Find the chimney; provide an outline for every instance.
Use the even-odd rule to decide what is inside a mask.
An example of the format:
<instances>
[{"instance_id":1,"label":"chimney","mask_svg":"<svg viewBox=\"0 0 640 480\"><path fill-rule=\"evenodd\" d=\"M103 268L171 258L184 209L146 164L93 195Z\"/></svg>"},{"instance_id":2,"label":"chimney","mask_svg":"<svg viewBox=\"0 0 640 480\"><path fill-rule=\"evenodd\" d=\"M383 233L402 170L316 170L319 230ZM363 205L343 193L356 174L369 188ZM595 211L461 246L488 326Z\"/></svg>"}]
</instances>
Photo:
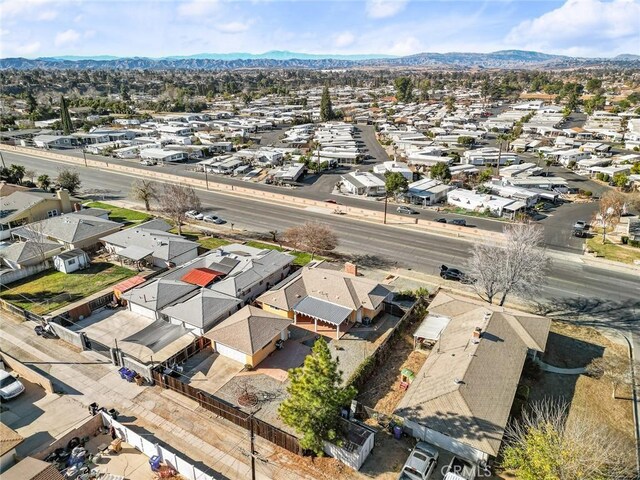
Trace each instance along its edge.
<instances>
[{"instance_id":1,"label":"chimney","mask_svg":"<svg viewBox=\"0 0 640 480\"><path fill-rule=\"evenodd\" d=\"M64 189L59 189L56 193L57 198L60 200L61 208L62 213L69 213L72 211L72 207L68 191Z\"/></svg>"},{"instance_id":2,"label":"chimney","mask_svg":"<svg viewBox=\"0 0 640 480\"><path fill-rule=\"evenodd\" d=\"M476 344L479 343L480 339L482 336L482 328L480 327L476 327L472 333L472 342Z\"/></svg>"},{"instance_id":3,"label":"chimney","mask_svg":"<svg viewBox=\"0 0 640 480\"><path fill-rule=\"evenodd\" d=\"M355 276L358 276L358 269L357 264L349 262L344 263L346 264L344 269L345 273Z\"/></svg>"}]
</instances>

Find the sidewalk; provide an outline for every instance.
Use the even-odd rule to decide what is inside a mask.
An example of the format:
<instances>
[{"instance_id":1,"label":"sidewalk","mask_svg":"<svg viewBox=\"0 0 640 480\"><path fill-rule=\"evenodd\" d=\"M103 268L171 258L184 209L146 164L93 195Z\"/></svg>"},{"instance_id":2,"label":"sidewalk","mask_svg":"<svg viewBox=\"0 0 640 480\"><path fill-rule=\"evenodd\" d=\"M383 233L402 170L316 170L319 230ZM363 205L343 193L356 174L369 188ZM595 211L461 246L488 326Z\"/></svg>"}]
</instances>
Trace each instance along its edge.
<instances>
[{"instance_id":1,"label":"sidewalk","mask_svg":"<svg viewBox=\"0 0 640 480\"><path fill-rule=\"evenodd\" d=\"M249 460L245 453L248 448L248 432L211 415L197 406L193 409L187 408L168 397L157 387L142 387L123 381L112 364L100 363L105 359L92 352L76 352L61 341L45 340L34 336L31 322L18 322L3 319L0 325L0 348L23 361L38 363L38 367L64 384L64 391L75 400L86 406L93 402L108 408L116 408L123 417L135 417L132 422L145 428L159 439L194 459L203 463L222 475L220 478L239 479L250 478ZM263 439L256 437L256 449L262 458L268 458L269 462L259 462L256 478L263 480L271 478L293 479L302 478L319 478L301 476L299 472L288 469L284 464L295 464L287 455Z\"/></svg>"}]
</instances>

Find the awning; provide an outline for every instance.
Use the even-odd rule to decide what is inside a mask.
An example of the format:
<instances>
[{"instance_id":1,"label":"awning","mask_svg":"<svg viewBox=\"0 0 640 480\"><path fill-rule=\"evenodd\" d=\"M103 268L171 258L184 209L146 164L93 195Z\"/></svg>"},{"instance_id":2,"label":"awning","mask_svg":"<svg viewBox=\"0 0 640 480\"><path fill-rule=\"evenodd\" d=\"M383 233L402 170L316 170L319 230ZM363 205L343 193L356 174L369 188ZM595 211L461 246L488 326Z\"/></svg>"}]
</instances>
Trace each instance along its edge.
<instances>
[{"instance_id":1,"label":"awning","mask_svg":"<svg viewBox=\"0 0 640 480\"><path fill-rule=\"evenodd\" d=\"M440 337L442 331L446 328L450 321L450 318L437 315L428 315L420 325L414 334L414 338L420 338L433 341L437 341Z\"/></svg>"},{"instance_id":2,"label":"awning","mask_svg":"<svg viewBox=\"0 0 640 480\"><path fill-rule=\"evenodd\" d=\"M315 319L331 323L337 326L341 325L352 313L352 309L313 297L308 296L301 300L293 309L295 313L306 315Z\"/></svg>"},{"instance_id":3,"label":"awning","mask_svg":"<svg viewBox=\"0 0 640 480\"><path fill-rule=\"evenodd\" d=\"M138 275L136 275L121 282L117 284L113 287L114 292L117 292L117 294L121 294L145 282L146 279Z\"/></svg>"},{"instance_id":4,"label":"awning","mask_svg":"<svg viewBox=\"0 0 640 480\"><path fill-rule=\"evenodd\" d=\"M225 276L225 273L211 269L202 267L203 268L195 268L191 270L181 277L181 280L187 283L200 286L205 287L217 279L217 278Z\"/></svg>"},{"instance_id":5,"label":"awning","mask_svg":"<svg viewBox=\"0 0 640 480\"><path fill-rule=\"evenodd\" d=\"M504 209L510 211L516 211L526 207L526 203L525 203L521 201L516 201L506 206L505 205Z\"/></svg>"},{"instance_id":6,"label":"awning","mask_svg":"<svg viewBox=\"0 0 640 480\"><path fill-rule=\"evenodd\" d=\"M153 250L143 248L138 246L129 246L117 253L117 255L134 261L138 261L144 259L144 258L153 254Z\"/></svg>"}]
</instances>

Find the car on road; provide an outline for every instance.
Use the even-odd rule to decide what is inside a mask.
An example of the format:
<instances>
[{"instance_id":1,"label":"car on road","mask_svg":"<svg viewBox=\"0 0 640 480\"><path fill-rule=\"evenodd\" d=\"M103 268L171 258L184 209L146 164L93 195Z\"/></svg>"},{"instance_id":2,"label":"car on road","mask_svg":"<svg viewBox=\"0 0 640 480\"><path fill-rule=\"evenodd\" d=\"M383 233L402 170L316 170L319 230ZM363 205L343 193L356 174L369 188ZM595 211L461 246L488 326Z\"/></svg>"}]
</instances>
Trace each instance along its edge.
<instances>
[{"instance_id":1,"label":"car on road","mask_svg":"<svg viewBox=\"0 0 640 480\"><path fill-rule=\"evenodd\" d=\"M475 480L477 473L477 468L471 463L461 458L454 456L448 466L444 468L444 473L446 473L443 480Z\"/></svg>"},{"instance_id":2,"label":"car on road","mask_svg":"<svg viewBox=\"0 0 640 480\"><path fill-rule=\"evenodd\" d=\"M202 218L204 222L218 224L222 224L226 223L225 220L224 220L217 216L213 215L206 215Z\"/></svg>"},{"instance_id":3,"label":"car on road","mask_svg":"<svg viewBox=\"0 0 640 480\"><path fill-rule=\"evenodd\" d=\"M441 278L446 280L459 281L463 283L470 283L468 278L463 272L458 269L449 267L445 265L441 266L440 274Z\"/></svg>"},{"instance_id":4,"label":"car on road","mask_svg":"<svg viewBox=\"0 0 640 480\"><path fill-rule=\"evenodd\" d=\"M467 226L466 220L464 219L453 219L448 222L448 223L453 225L462 226Z\"/></svg>"},{"instance_id":5,"label":"car on road","mask_svg":"<svg viewBox=\"0 0 640 480\"><path fill-rule=\"evenodd\" d=\"M152 166L157 165L157 162L154 160L141 160L140 163L141 165L146 166Z\"/></svg>"},{"instance_id":6,"label":"car on road","mask_svg":"<svg viewBox=\"0 0 640 480\"><path fill-rule=\"evenodd\" d=\"M199 220L203 220L204 216L204 215L196 210L190 210L185 213L185 216L190 219Z\"/></svg>"},{"instance_id":7,"label":"car on road","mask_svg":"<svg viewBox=\"0 0 640 480\"><path fill-rule=\"evenodd\" d=\"M576 221L573 227L575 231L576 230L586 230L588 227L588 225L586 221L585 221L579 220L581 221Z\"/></svg>"},{"instance_id":8,"label":"car on road","mask_svg":"<svg viewBox=\"0 0 640 480\"><path fill-rule=\"evenodd\" d=\"M399 206L396 211L397 211L397 213L412 215L416 215L420 213L419 212L407 206Z\"/></svg>"},{"instance_id":9,"label":"car on road","mask_svg":"<svg viewBox=\"0 0 640 480\"><path fill-rule=\"evenodd\" d=\"M324 202L327 203L338 205L340 205L341 204L336 201L337 200L330 199L325 199Z\"/></svg>"},{"instance_id":10,"label":"car on road","mask_svg":"<svg viewBox=\"0 0 640 480\"><path fill-rule=\"evenodd\" d=\"M445 218L437 218L433 221L436 222L441 223L445 223L445 224L447 223L447 219Z\"/></svg>"},{"instance_id":11,"label":"car on road","mask_svg":"<svg viewBox=\"0 0 640 480\"><path fill-rule=\"evenodd\" d=\"M24 385L15 377L8 372L4 370L0 370L0 400L4 401L9 400L16 397L22 393L25 389Z\"/></svg>"},{"instance_id":12,"label":"car on road","mask_svg":"<svg viewBox=\"0 0 640 480\"><path fill-rule=\"evenodd\" d=\"M438 450L434 447L424 442L418 442L410 454L403 467L398 478L400 480L427 480L431 477L437 465L439 454Z\"/></svg>"}]
</instances>

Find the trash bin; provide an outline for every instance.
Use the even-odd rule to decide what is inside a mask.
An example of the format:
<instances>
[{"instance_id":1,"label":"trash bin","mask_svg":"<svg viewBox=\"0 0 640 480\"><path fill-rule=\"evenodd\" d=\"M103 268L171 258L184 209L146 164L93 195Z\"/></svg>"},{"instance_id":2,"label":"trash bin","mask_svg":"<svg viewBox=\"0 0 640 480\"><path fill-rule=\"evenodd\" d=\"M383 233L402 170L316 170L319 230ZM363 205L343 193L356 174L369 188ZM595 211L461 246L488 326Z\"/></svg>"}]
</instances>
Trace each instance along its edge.
<instances>
[{"instance_id":1,"label":"trash bin","mask_svg":"<svg viewBox=\"0 0 640 480\"><path fill-rule=\"evenodd\" d=\"M107 413L110 415L113 420L117 420L118 418L118 413L114 408L110 408Z\"/></svg>"},{"instance_id":2,"label":"trash bin","mask_svg":"<svg viewBox=\"0 0 640 480\"><path fill-rule=\"evenodd\" d=\"M121 379L126 379L129 372L129 369L125 367L121 367L118 371L121 377Z\"/></svg>"},{"instance_id":3,"label":"trash bin","mask_svg":"<svg viewBox=\"0 0 640 480\"><path fill-rule=\"evenodd\" d=\"M150 458L149 463L152 471L155 472L159 470L160 466L161 460L160 456L156 455L155 455Z\"/></svg>"},{"instance_id":4,"label":"trash bin","mask_svg":"<svg viewBox=\"0 0 640 480\"><path fill-rule=\"evenodd\" d=\"M95 402L93 402L93 403L89 405L89 411L92 416L94 416L97 414L98 410L98 404Z\"/></svg>"},{"instance_id":5,"label":"trash bin","mask_svg":"<svg viewBox=\"0 0 640 480\"><path fill-rule=\"evenodd\" d=\"M402 437L403 430L401 426L396 425L396 426L393 427L393 435L395 439L401 439Z\"/></svg>"}]
</instances>

